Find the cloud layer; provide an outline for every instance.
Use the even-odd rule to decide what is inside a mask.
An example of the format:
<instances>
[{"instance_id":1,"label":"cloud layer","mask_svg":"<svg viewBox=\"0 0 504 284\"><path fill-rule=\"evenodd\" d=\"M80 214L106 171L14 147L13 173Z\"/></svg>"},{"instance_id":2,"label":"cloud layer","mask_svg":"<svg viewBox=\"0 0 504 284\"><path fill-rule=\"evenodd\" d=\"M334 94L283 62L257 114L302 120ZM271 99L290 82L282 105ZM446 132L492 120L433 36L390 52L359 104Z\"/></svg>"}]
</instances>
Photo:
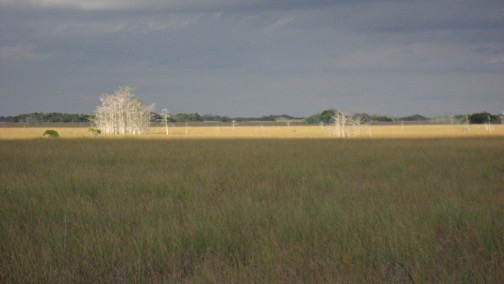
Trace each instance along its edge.
<instances>
[{"instance_id":1,"label":"cloud layer","mask_svg":"<svg viewBox=\"0 0 504 284\"><path fill-rule=\"evenodd\" d=\"M0 115L10 115L32 111L93 112L102 93L111 92L119 85L128 84L136 86L138 96L147 103L155 103L159 109L168 108L173 112L189 112L212 113L234 116L239 115L288 114L305 116L332 107L357 112L384 113L392 115L462 113L480 111L503 112L504 105L504 1L321 1L294 0L288 1L228 1L222 0L200 1L140 1L2 0L0 8Z\"/></svg>"}]
</instances>

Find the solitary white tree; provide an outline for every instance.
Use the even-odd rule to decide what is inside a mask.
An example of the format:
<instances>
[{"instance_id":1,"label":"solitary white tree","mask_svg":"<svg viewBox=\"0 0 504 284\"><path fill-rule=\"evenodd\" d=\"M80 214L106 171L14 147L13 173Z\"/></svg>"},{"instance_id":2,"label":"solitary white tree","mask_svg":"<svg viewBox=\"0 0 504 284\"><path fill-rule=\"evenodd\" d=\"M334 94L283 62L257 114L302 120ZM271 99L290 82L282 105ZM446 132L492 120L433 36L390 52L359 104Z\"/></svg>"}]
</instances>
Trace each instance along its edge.
<instances>
[{"instance_id":1,"label":"solitary white tree","mask_svg":"<svg viewBox=\"0 0 504 284\"><path fill-rule=\"evenodd\" d=\"M163 114L163 120L165 124L165 127L166 135L169 135L168 119L169 115L168 108L167 110L166 108L162 110Z\"/></svg>"},{"instance_id":2,"label":"solitary white tree","mask_svg":"<svg viewBox=\"0 0 504 284\"><path fill-rule=\"evenodd\" d=\"M492 124L491 123L491 117L489 114L487 117L487 124L486 122L485 127L486 131L491 132L493 132L494 128Z\"/></svg>"},{"instance_id":3,"label":"solitary white tree","mask_svg":"<svg viewBox=\"0 0 504 284\"><path fill-rule=\"evenodd\" d=\"M468 115L466 115L465 120L464 128L464 132L468 134L470 133L470 120Z\"/></svg>"},{"instance_id":4,"label":"solitary white tree","mask_svg":"<svg viewBox=\"0 0 504 284\"><path fill-rule=\"evenodd\" d=\"M142 104L133 94L134 88L129 86L122 86L115 91L115 95L106 94L101 97L100 100L102 104L96 108L95 117L92 122L96 128L107 134L143 134L148 133L154 105L147 106Z\"/></svg>"}]
</instances>

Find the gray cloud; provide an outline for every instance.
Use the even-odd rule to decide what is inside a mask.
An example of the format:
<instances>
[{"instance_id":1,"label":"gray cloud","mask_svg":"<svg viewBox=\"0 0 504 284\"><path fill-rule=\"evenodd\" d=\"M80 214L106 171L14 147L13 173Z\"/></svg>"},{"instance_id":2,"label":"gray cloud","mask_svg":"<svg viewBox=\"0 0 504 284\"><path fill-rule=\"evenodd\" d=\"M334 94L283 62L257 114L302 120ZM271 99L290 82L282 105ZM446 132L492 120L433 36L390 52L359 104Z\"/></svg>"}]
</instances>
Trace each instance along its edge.
<instances>
[{"instance_id":1,"label":"gray cloud","mask_svg":"<svg viewBox=\"0 0 504 284\"><path fill-rule=\"evenodd\" d=\"M98 97L124 83L138 86L137 94L147 103L155 103L160 108L168 107L172 112L193 111L231 115L259 115L273 113L308 115L330 107L346 108L352 111L387 113L391 115L461 113L484 110L500 113L504 107L504 19L504 4L500 1L321 1L121 1L5 1L0 2L0 116L35 111L92 112L99 102Z\"/></svg>"}]
</instances>

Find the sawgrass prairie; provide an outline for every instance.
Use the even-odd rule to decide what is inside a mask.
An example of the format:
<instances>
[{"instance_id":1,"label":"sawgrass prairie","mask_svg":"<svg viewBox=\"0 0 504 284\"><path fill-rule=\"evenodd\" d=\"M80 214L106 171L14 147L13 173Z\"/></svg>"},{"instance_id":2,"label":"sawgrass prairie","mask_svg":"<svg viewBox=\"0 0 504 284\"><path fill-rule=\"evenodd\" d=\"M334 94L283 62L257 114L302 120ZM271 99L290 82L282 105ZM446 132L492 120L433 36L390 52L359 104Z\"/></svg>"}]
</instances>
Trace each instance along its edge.
<instances>
[{"instance_id":1,"label":"sawgrass prairie","mask_svg":"<svg viewBox=\"0 0 504 284\"><path fill-rule=\"evenodd\" d=\"M250 138L255 139L260 138L295 139L334 139L336 132L334 126L330 125L317 126L309 125L297 125L291 126L266 124L261 126L256 124L232 127L229 123L199 123L186 126L181 124L169 127L169 136L163 126L151 127L149 134L145 135L100 135L99 138L109 138L170 139L186 139L190 138L205 139L233 139ZM347 127L348 135L344 138L361 139L399 139L408 138L412 139L429 138L458 138L481 137L504 137L504 125L482 125L371 125L363 125L359 127ZM25 139L40 138L46 129L56 129L60 134L61 138L94 138L88 127L77 124L73 127L69 127L62 124L20 127L13 127L14 124L4 124L9 127L0 125L0 139Z\"/></svg>"},{"instance_id":2,"label":"sawgrass prairie","mask_svg":"<svg viewBox=\"0 0 504 284\"><path fill-rule=\"evenodd\" d=\"M0 283L133 282L177 282L213 283L232 282L288 283L297 282L364 283L414 282L419 283L498 283L504 278L504 128L499 124L490 129L482 125L460 126L365 126L348 138L336 138L328 126L214 126L173 127L168 137L162 127L153 128L150 135L117 137L104 135L95 138L86 128L41 127L35 128L0 128ZM41 137L47 128L58 130L60 138Z\"/></svg>"}]
</instances>

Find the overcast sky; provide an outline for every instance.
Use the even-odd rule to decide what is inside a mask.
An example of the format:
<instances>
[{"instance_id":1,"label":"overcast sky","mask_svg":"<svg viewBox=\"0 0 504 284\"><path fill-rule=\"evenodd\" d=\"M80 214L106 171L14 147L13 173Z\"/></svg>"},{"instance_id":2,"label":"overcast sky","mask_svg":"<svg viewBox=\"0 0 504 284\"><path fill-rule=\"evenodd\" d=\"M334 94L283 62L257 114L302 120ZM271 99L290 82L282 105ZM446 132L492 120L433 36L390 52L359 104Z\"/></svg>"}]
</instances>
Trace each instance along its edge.
<instances>
[{"instance_id":1,"label":"overcast sky","mask_svg":"<svg viewBox=\"0 0 504 284\"><path fill-rule=\"evenodd\" d=\"M348 111L403 116L419 113L425 115L461 114L485 111L500 113L504 110L504 0L447 1L443 0L400 1L302 0L30 0L0 0L0 116L34 112L93 113L102 95L126 84L137 87L136 94L145 104L155 104L158 112L167 107L171 113L190 112L236 116L258 116L270 114L286 114L305 117L331 107Z\"/></svg>"}]
</instances>

